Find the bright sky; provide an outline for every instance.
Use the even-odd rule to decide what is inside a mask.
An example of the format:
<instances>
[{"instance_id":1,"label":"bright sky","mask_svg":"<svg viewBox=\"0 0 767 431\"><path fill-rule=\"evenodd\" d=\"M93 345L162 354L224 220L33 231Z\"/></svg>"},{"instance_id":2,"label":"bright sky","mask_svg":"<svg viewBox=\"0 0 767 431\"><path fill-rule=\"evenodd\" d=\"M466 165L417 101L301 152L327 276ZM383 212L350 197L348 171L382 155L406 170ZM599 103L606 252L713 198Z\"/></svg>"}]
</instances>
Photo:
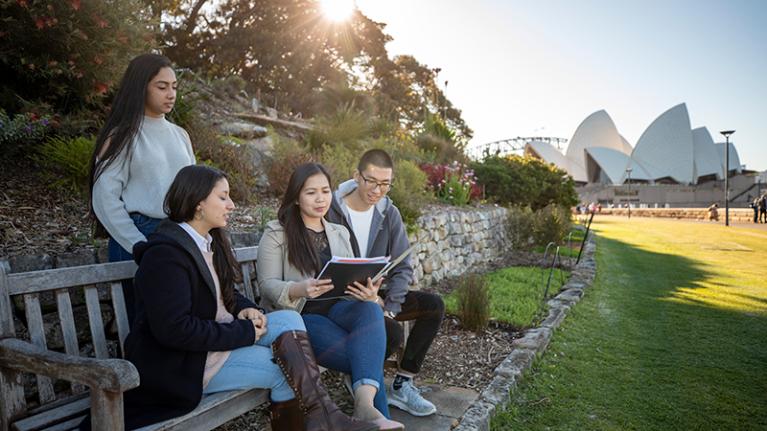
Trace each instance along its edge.
<instances>
[{"instance_id":1,"label":"bright sky","mask_svg":"<svg viewBox=\"0 0 767 431\"><path fill-rule=\"evenodd\" d=\"M686 102L693 128L706 125L717 143L724 140L717 131L734 128L736 132L731 138L748 169L767 170L767 1L761 0L548 0L544 1L526 0L356 0L360 10L372 19L387 23L386 32L395 39L386 46L391 54L411 54L430 67L443 68L438 78L442 87L448 79L447 94L476 133L471 145L520 136L552 136L570 139L579 123L591 113L605 108L624 137L634 146L644 130L657 116L678 103Z\"/></svg>"}]
</instances>

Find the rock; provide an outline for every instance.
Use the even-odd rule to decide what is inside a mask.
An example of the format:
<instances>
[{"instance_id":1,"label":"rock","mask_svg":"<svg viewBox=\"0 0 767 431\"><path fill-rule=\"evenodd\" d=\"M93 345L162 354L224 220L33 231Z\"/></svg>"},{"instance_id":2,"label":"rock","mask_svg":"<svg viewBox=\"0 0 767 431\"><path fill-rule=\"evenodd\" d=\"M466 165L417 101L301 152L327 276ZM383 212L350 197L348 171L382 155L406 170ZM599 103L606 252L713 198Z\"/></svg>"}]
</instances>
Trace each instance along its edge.
<instances>
[{"instance_id":1,"label":"rock","mask_svg":"<svg viewBox=\"0 0 767 431\"><path fill-rule=\"evenodd\" d=\"M248 139L261 138L267 135L268 131L265 127L242 121L233 121L220 124L218 127L221 133L225 135L230 135L242 139Z\"/></svg>"}]
</instances>

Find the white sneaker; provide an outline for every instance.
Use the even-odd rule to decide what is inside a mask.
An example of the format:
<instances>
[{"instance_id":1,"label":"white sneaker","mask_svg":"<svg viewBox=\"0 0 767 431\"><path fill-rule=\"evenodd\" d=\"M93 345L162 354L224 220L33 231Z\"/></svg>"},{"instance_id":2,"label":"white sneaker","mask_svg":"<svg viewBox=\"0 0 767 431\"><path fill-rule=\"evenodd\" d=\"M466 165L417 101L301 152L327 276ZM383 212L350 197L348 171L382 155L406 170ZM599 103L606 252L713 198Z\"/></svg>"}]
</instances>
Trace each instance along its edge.
<instances>
[{"instance_id":1,"label":"white sneaker","mask_svg":"<svg viewBox=\"0 0 767 431\"><path fill-rule=\"evenodd\" d=\"M422 397L418 388L414 387L411 379L404 382L399 390L395 390L392 385L387 385L387 392L388 404L396 407L409 413L414 416L427 416L435 413L436 411L434 404Z\"/></svg>"}]
</instances>

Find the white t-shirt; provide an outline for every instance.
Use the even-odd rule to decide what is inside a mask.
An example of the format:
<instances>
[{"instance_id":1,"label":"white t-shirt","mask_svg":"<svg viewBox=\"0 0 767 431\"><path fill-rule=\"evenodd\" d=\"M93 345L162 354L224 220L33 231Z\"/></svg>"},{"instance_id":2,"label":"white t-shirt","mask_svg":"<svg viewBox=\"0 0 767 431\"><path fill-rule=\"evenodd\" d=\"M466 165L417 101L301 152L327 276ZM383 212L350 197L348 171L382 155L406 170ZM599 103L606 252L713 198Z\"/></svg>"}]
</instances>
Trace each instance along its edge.
<instances>
[{"instance_id":1,"label":"white t-shirt","mask_svg":"<svg viewBox=\"0 0 767 431\"><path fill-rule=\"evenodd\" d=\"M370 230L374 208L372 205L367 211L356 211L348 207L347 208L349 212L352 230L358 242L360 253L360 257L367 257L368 240L370 235Z\"/></svg>"}]
</instances>

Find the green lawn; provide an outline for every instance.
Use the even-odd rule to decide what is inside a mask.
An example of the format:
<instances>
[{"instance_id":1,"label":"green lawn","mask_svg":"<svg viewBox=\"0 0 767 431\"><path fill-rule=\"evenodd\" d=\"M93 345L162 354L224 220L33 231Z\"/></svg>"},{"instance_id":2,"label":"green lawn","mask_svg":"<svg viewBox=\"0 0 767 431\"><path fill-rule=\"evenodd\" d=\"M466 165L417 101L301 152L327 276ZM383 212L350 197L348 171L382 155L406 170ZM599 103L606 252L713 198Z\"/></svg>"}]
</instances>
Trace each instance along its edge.
<instances>
[{"instance_id":1,"label":"green lawn","mask_svg":"<svg viewBox=\"0 0 767 431\"><path fill-rule=\"evenodd\" d=\"M492 430L722 430L767 429L767 232L712 224L652 219L596 218L592 227L599 235L597 254L598 273L594 284L556 332L547 352L539 359L512 396L512 403L492 420Z\"/></svg>"},{"instance_id":2,"label":"green lawn","mask_svg":"<svg viewBox=\"0 0 767 431\"><path fill-rule=\"evenodd\" d=\"M490 302L490 315L492 319L510 324L518 328L530 327L536 318L540 316L541 305L545 287L549 274L549 269L543 270L537 267L511 267L495 271L486 275L488 283ZM551 284L548 291L548 297L556 295L562 285L569 278L569 273L555 268L551 278ZM456 314L457 307L456 294L453 292L445 297L447 313Z\"/></svg>"}]
</instances>

